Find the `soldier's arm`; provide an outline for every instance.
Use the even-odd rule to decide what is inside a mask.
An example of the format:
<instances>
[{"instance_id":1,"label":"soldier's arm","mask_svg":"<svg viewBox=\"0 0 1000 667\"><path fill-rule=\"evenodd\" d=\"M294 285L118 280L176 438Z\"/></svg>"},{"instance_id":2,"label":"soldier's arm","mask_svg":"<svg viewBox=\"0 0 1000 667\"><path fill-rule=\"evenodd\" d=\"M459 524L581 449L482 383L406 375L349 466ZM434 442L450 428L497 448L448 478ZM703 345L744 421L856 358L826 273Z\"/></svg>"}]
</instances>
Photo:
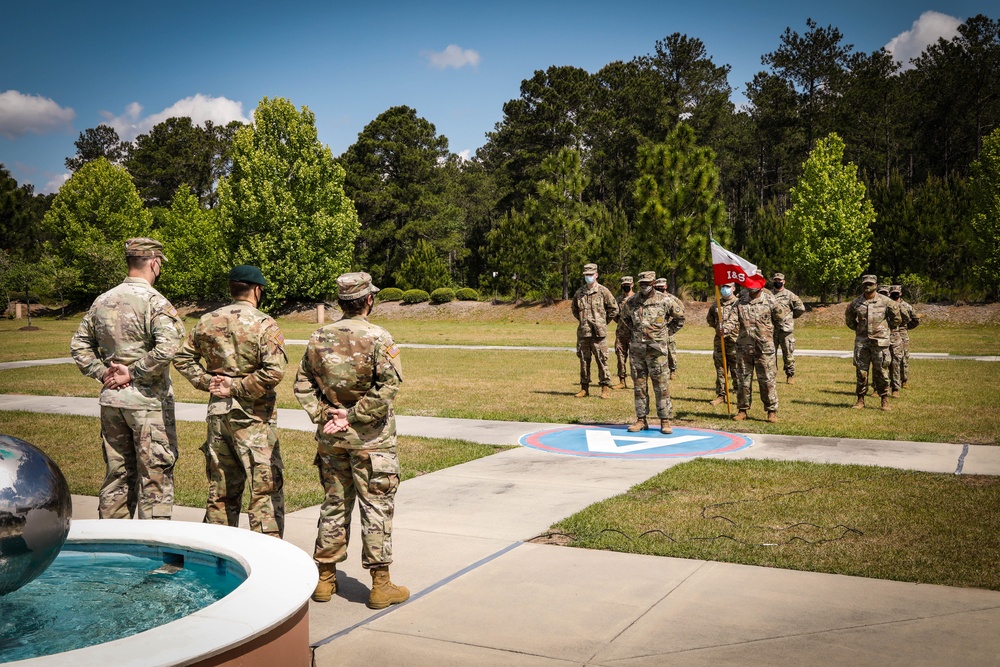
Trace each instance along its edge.
<instances>
[{"instance_id":1,"label":"soldier's arm","mask_svg":"<svg viewBox=\"0 0 1000 667\"><path fill-rule=\"evenodd\" d=\"M619 313L619 308L616 300L609 290L605 288L604 291L604 295L606 315L606 322L609 323L618 319Z\"/></svg>"},{"instance_id":2,"label":"soldier's arm","mask_svg":"<svg viewBox=\"0 0 1000 667\"><path fill-rule=\"evenodd\" d=\"M793 318L798 318L807 311L800 297L795 294L791 301L791 307Z\"/></svg>"},{"instance_id":3,"label":"soldier's arm","mask_svg":"<svg viewBox=\"0 0 1000 667\"><path fill-rule=\"evenodd\" d=\"M776 299L772 299L771 316L772 321L775 325L779 325L788 315L789 311L786 306Z\"/></svg>"},{"instance_id":4,"label":"soldier's arm","mask_svg":"<svg viewBox=\"0 0 1000 667\"><path fill-rule=\"evenodd\" d=\"M210 382L212 377L200 362L200 354L195 346L194 337L194 330L187 337L173 360L175 368L196 388L203 391L208 391Z\"/></svg>"},{"instance_id":5,"label":"soldier's arm","mask_svg":"<svg viewBox=\"0 0 1000 667\"><path fill-rule=\"evenodd\" d=\"M313 423L323 423L329 419L329 411L331 407L315 379L315 375L310 360L311 341L303 356L298 369L293 387L293 393L300 404L307 413Z\"/></svg>"},{"instance_id":6,"label":"soldier's arm","mask_svg":"<svg viewBox=\"0 0 1000 667\"><path fill-rule=\"evenodd\" d=\"M245 377L233 379L232 390L233 395L239 398L259 398L279 384L283 378L286 370L287 358L284 348L284 338L276 322L272 320L262 333L260 342L261 360L261 366L251 374Z\"/></svg>"},{"instance_id":7,"label":"soldier's arm","mask_svg":"<svg viewBox=\"0 0 1000 667\"><path fill-rule=\"evenodd\" d=\"M856 313L854 307L854 302L852 301L848 306L845 311L845 320L846 326L853 330L857 330L857 322Z\"/></svg>"},{"instance_id":8,"label":"soldier's arm","mask_svg":"<svg viewBox=\"0 0 1000 667\"><path fill-rule=\"evenodd\" d=\"M580 309L577 296L578 295L574 294L571 304L571 312L575 319L579 321L580 317Z\"/></svg>"},{"instance_id":9,"label":"soldier's arm","mask_svg":"<svg viewBox=\"0 0 1000 667\"><path fill-rule=\"evenodd\" d=\"M708 309L706 317L707 324L714 329L717 328L718 321L717 323L716 305L712 304Z\"/></svg>"},{"instance_id":10,"label":"soldier's arm","mask_svg":"<svg viewBox=\"0 0 1000 667\"><path fill-rule=\"evenodd\" d=\"M908 310L910 317L909 321L907 324L907 329L915 329L920 324L920 320L916 312L912 307L908 305Z\"/></svg>"},{"instance_id":11,"label":"soldier's arm","mask_svg":"<svg viewBox=\"0 0 1000 667\"><path fill-rule=\"evenodd\" d=\"M680 330L684 325L686 317L683 303L678 298L673 305L673 317L668 327L669 332L673 334Z\"/></svg>"},{"instance_id":12,"label":"soldier's arm","mask_svg":"<svg viewBox=\"0 0 1000 667\"><path fill-rule=\"evenodd\" d=\"M899 306L897 303L890 300L890 302L886 309L886 319L890 329L896 329L901 325L902 319Z\"/></svg>"},{"instance_id":13,"label":"soldier's arm","mask_svg":"<svg viewBox=\"0 0 1000 667\"><path fill-rule=\"evenodd\" d=\"M347 419L350 424L366 424L385 419L402 382L402 368L399 349L387 334L376 343L372 385L366 393L355 405L347 410Z\"/></svg>"},{"instance_id":14,"label":"soldier's arm","mask_svg":"<svg viewBox=\"0 0 1000 667\"><path fill-rule=\"evenodd\" d=\"M174 309L166 300L161 297L154 300L152 306L154 310L151 320L151 327L155 346L129 367L130 374L133 379L141 380L145 377L161 373L170 363L180 348L184 337L184 327L182 322Z\"/></svg>"},{"instance_id":15,"label":"soldier's arm","mask_svg":"<svg viewBox=\"0 0 1000 667\"><path fill-rule=\"evenodd\" d=\"M71 341L70 346L71 355L83 375L102 381L108 369L98 354L99 348L94 331L91 314L89 311L81 322Z\"/></svg>"}]
</instances>

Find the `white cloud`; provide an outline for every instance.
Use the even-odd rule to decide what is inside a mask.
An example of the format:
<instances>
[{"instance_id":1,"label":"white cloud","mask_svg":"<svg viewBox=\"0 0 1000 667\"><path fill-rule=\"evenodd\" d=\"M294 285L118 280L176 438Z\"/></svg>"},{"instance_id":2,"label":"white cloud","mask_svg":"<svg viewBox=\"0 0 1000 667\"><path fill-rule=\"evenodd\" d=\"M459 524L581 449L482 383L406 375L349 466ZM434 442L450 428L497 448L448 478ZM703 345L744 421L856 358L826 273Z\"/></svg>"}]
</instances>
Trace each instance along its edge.
<instances>
[{"instance_id":1,"label":"white cloud","mask_svg":"<svg viewBox=\"0 0 1000 667\"><path fill-rule=\"evenodd\" d=\"M903 70L913 69L910 59L920 56L927 47L938 42L939 37L948 41L958 34L958 27L963 23L961 19L933 11L926 11L913 24L911 30L903 32L892 39L884 48L897 62L901 62Z\"/></svg>"},{"instance_id":2,"label":"white cloud","mask_svg":"<svg viewBox=\"0 0 1000 667\"><path fill-rule=\"evenodd\" d=\"M41 194L48 194L57 192L70 176L70 173L63 173L54 176L47 181L42 187L40 191Z\"/></svg>"},{"instance_id":3,"label":"white cloud","mask_svg":"<svg viewBox=\"0 0 1000 667\"><path fill-rule=\"evenodd\" d=\"M242 102L230 100L224 97L211 97L200 94L196 95L182 99L158 113L143 117L143 107L137 102L130 103L123 114L118 116L106 111L101 112L106 124L114 128L123 140L132 141L138 135L147 133L156 125L172 117L190 117L195 125L210 121L219 126L234 120L249 124L249 119L244 116Z\"/></svg>"},{"instance_id":4,"label":"white cloud","mask_svg":"<svg viewBox=\"0 0 1000 667\"><path fill-rule=\"evenodd\" d=\"M35 95L23 94L15 90L8 90L0 94L0 135L10 139L15 139L30 132L41 134L69 127L76 113L72 108L62 107L51 99Z\"/></svg>"},{"instance_id":5,"label":"white cloud","mask_svg":"<svg viewBox=\"0 0 1000 667\"><path fill-rule=\"evenodd\" d=\"M442 51L438 52L430 51L423 52L423 54L429 61L432 66L439 69L454 68L460 68L470 64L473 67L478 66L481 58L479 52L471 49L465 49L453 44L448 46Z\"/></svg>"},{"instance_id":6,"label":"white cloud","mask_svg":"<svg viewBox=\"0 0 1000 667\"><path fill-rule=\"evenodd\" d=\"M466 149L458 152L457 154L461 159L462 162L466 162L470 161L471 157L471 149Z\"/></svg>"}]
</instances>

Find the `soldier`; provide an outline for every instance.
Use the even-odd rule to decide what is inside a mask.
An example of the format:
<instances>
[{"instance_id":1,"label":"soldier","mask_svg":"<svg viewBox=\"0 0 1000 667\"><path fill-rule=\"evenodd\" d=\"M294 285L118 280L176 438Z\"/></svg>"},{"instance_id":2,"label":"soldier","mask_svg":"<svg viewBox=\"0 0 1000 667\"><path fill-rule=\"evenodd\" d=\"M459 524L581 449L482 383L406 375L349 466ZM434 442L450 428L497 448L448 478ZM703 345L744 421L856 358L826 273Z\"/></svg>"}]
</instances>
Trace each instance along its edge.
<instances>
[{"instance_id":1,"label":"soldier","mask_svg":"<svg viewBox=\"0 0 1000 667\"><path fill-rule=\"evenodd\" d=\"M746 420L752 403L753 377L756 372L761 400L767 413L767 422L777 423L778 397L776 387L776 359L774 343L774 332L787 315L787 310L770 292L758 288L745 290L740 296L736 307L739 324L737 361L739 382L738 393L738 412L732 418L737 421Z\"/></svg>"},{"instance_id":2,"label":"soldier","mask_svg":"<svg viewBox=\"0 0 1000 667\"><path fill-rule=\"evenodd\" d=\"M669 333L678 331L683 325L685 317L683 307L680 301L673 302L654 289L655 274L652 270L639 273L640 291L625 302L621 319L627 322L632 335L629 352L634 389L636 422L628 428L628 432L637 432L648 428L649 399L647 378L652 381L661 433L668 434L672 432L669 421L672 417L672 406L669 391L669 373L667 355L669 339Z\"/></svg>"},{"instance_id":3,"label":"soldier","mask_svg":"<svg viewBox=\"0 0 1000 667\"><path fill-rule=\"evenodd\" d=\"M738 301L734 292L735 286L734 282L720 286L720 303L722 307L722 318L718 314L717 304L710 305L707 315L707 324L715 330L713 358L716 371L716 397L709 403L714 406L718 405L726 401L725 390L725 370L723 364L722 337L725 343L725 365L730 375L732 391L736 391L739 386L737 344L737 340L739 332L739 320L736 306Z\"/></svg>"},{"instance_id":4,"label":"soldier","mask_svg":"<svg viewBox=\"0 0 1000 667\"><path fill-rule=\"evenodd\" d=\"M624 302L634 294L633 289L634 280L632 276L623 276L621 280L620 293L616 300L619 310L618 325L616 329L615 348L619 383L612 389L623 389L627 388L626 380L628 356L631 334L627 324L620 315Z\"/></svg>"},{"instance_id":5,"label":"soldier","mask_svg":"<svg viewBox=\"0 0 1000 667\"><path fill-rule=\"evenodd\" d=\"M170 519L174 500L173 473L178 454L173 392L169 371L170 363L180 346L184 333L183 323L173 306L154 287L166 259L160 242L147 238L131 238L124 243L128 275L123 282L97 298L83 319L70 344L72 356L83 374L102 382L100 397L102 445L106 466L106 475L99 494L99 516L103 519L132 517L138 508L138 519Z\"/></svg>"},{"instance_id":6,"label":"soldier","mask_svg":"<svg viewBox=\"0 0 1000 667\"><path fill-rule=\"evenodd\" d=\"M889 381L888 372L890 360L889 349L891 329L900 326L901 317L898 304L887 297L876 293L877 277L873 275L863 275L862 280L863 294L851 302L845 312L846 326L855 331L854 362L856 369L856 385L857 401L853 408L862 410L865 406L864 399L868 391L869 365L874 376L875 390L881 398L881 409L887 411L891 409L889 403Z\"/></svg>"},{"instance_id":7,"label":"soldier","mask_svg":"<svg viewBox=\"0 0 1000 667\"><path fill-rule=\"evenodd\" d=\"M583 274L585 282L575 293L572 302L572 314L578 320L577 339L577 352L580 362L580 377L581 391L574 396L578 398L588 397L591 377L591 359L596 356L602 400L611 397L610 390L611 382L608 367L607 324L618 317L619 310L617 302L609 290L598 282L598 266L591 263L584 266Z\"/></svg>"},{"instance_id":8,"label":"soldier","mask_svg":"<svg viewBox=\"0 0 1000 667\"><path fill-rule=\"evenodd\" d=\"M919 317L911 305L901 298L902 289L901 285L894 285L890 287L890 298L898 303L900 309L901 317L906 320L905 325L899 328L900 337L902 344L902 361L900 365L900 381L898 387L907 389L908 381L909 339L908 330L916 328L919 324Z\"/></svg>"},{"instance_id":9,"label":"soldier","mask_svg":"<svg viewBox=\"0 0 1000 667\"><path fill-rule=\"evenodd\" d=\"M234 302L203 316L188 337L174 361L176 368L198 389L209 392L207 439L201 448L205 456L209 487L206 505L205 523L237 526L246 480L251 480L251 494L248 511L251 530L281 538L284 525L283 469L276 423L276 387L284 376L287 361L283 336L275 320L258 310L267 282L260 270L255 266L238 265L229 272L229 290Z\"/></svg>"},{"instance_id":10,"label":"soldier","mask_svg":"<svg viewBox=\"0 0 1000 667\"><path fill-rule=\"evenodd\" d=\"M669 336L668 353L669 380L675 380L678 367L677 351L675 334L672 331ZM657 278L654 284L654 289L667 297L676 307L679 303L682 310L684 305L679 299L668 291L666 278Z\"/></svg>"},{"instance_id":11,"label":"soldier","mask_svg":"<svg viewBox=\"0 0 1000 667\"><path fill-rule=\"evenodd\" d=\"M889 370L890 394L891 398L898 398L901 382L903 355L903 347L901 331L906 330L908 319L906 312L900 307L900 320L897 326L891 328L889 348L890 358ZM893 300L898 302L899 295L894 299L892 299L892 288L897 286L887 286L884 295ZM883 294L881 286L877 290L879 294Z\"/></svg>"},{"instance_id":12,"label":"soldier","mask_svg":"<svg viewBox=\"0 0 1000 667\"><path fill-rule=\"evenodd\" d=\"M372 585L367 607L378 610L407 600L409 589L392 585L388 568L392 561L392 524L395 494L400 481L400 468L396 450L396 430L393 401L403 380L399 350L388 331L367 321L378 289L367 272L347 273L338 277L338 302L344 318L315 331L307 345L294 385L295 396L317 426L318 451L315 460L326 495L321 507L314 556L321 577L311 599L326 603L336 591L336 563L346 560L351 518L356 497L359 501L362 526L362 565L371 571Z\"/></svg>"},{"instance_id":13,"label":"soldier","mask_svg":"<svg viewBox=\"0 0 1000 667\"><path fill-rule=\"evenodd\" d=\"M783 321L775 329L774 343L776 356L780 348L783 359L783 370L786 376L786 384L794 384L795 363L794 356L795 343L794 332L794 320L806 312L803 302L797 295L785 288L785 278L783 273L775 273L772 277L773 295L785 308L788 313Z\"/></svg>"}]
</instances>

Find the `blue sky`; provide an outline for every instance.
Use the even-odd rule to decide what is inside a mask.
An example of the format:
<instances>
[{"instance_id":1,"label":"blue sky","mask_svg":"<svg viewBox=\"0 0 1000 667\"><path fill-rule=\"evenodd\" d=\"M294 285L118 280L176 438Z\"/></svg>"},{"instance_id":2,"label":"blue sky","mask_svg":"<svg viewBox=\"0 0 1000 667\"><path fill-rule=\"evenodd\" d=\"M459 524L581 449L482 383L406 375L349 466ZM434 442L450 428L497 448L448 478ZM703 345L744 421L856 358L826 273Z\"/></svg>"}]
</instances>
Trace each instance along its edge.
<instances>
[{"instance_id":1,"label":"blue sky","mask_svg":"<svg viewBox=\"0 0 1000 667\"><path fill-rule=\"evenodd\" d=\"M248 119L261 97L284 97L315 112L320 140L339 156L376 115L395 105L410 105L448 138L451 151L474 153L502 116L502 103L518 96L520 83L537 69L569 64L595 72L607 63L651 53L657 40L677 31L702 40L716 65L729 64L735 103L740 103L745 85L761 67L760 55L775 49L786 26L803 34L807 18L838 27L855 49L870 52L891 43L903 61L940 36L950 37L959 21L977 14L997 15L995 2L956 0L943 3L873 0L751 2L739 1L692 2L621 0L614 1L466 3L444 2L258 2L226 3L210 0L149 3L142 0L91 3L37 0L8 4L0 30L0 160L20 183L34 183L37 192L53 192L67 175L63 164L80 132L106 122L130 139L171 115L191 115L194 121Z\"/></svg>"}]
</instances>

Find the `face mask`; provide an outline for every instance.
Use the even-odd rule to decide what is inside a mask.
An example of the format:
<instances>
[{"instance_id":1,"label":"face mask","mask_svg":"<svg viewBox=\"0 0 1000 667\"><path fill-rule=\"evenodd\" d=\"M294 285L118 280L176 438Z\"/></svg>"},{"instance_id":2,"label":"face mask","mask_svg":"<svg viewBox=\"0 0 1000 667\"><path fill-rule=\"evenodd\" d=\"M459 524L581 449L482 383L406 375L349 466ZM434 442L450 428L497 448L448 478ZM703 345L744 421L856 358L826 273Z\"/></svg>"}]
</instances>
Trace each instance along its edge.
<instances>
[{"instance_id":1,"label":"face mask","mask_svg":"<svg viewBox=\"0 0 1000 667\"><path fill-rule=\"evenodd\" d=\"M782 289L784 285L784 282L781 282L779 281L774 283L774 287L777 289Z\"/></svg>"},{"instance_id":2,"label":"face mask","mask_svg":"<svg viewBox=\"0 0 1000 667\"><path fill-rule=\"evenodd\" d=\"M643 296L647 296L651 294L653 287L650 285L642 285L641 287L640 285L640 290Z\"/></svg>"},{"instance_id":3,"label":"face mask","mask_svg":"<svg viewBox=\"0 0 1000 667\"><path fill-rule=\"evenodd\" d=\"M155 285L160 277L162 269L162 260L156 260L156 269L153 273L153 280L151 285Z\"/></svg>"},{"instance_id":4,"label":"face mask","mask_svg":"<svg viewBox=\"0 0 1000 667\"><path fill-rule=\"evenodd\" d=\"M720 295L727 298L733 295L733 288L729 286L725 286L720 288Z\"/></svg>"},{"instance_id":5,"label":"face mask","mask_svg":"<svg viewBox=\"0 0 1000 667\"><path fill-rule=\"evenodd\" d=\"M877 288L873 285L867 284L863 286L863 287L865 294L871 295L875 293Z\"/></svg>"},{"instance_id":6,"label":"face mask","mask_svg":"<svg viewBox=\"0 0 1000 667\"><path fill-rule=\"evenodd\" d=\"M592 275L586 275L585 274L584 279L587 284L592 284L596 281L596 276Z\"/></svg>"}]
</instances>

